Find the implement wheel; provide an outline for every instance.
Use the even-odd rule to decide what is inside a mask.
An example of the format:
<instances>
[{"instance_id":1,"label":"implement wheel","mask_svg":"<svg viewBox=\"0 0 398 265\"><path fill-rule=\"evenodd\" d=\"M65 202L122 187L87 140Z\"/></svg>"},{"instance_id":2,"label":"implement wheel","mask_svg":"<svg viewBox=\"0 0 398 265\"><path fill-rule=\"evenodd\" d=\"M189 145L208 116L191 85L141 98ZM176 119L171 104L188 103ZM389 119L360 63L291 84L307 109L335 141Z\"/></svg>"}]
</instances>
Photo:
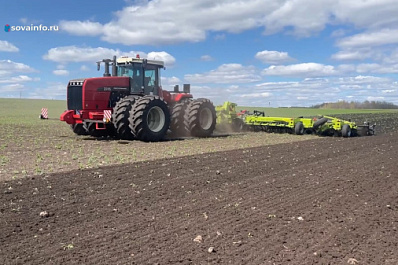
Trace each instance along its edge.
<instances>
[{"instance_id":1,"label":"implement wheel","mask_svg":"<svg viewBox=\"0 0 398 265\"><path fill-rule=\"evenodd\" d=\"M246 131L246 125L242 119L238 118L237 118L233 120L232 125L235 132L241 132Z\"/></svg>"},{"instance_id":2,"label":"implement wheel","mask_svg":"<svg viewBox=\"0 0 398 265\"><path fill-rule=\"evenodd\" d=\"M304 126L302 122L297 122L295 125L294 131L296 135L303 135L304 133Z\"/></svg>"},{"instance_id":3,"label":"implement wheel","mask_svg":"<svg viewBox=\"0 0 398 265\"><path fill-rule=\"evenodd\" d=\"M344 138L351 137L351 133L352 133L350 126L348 124L344 124L346 125L343 125L341 133L342 133L342 135Z\"/></svg>"},{"instance_id":4,"label":"implement wheel","mask_svg":"<svg viewBox=\"0 0 398 265\"><path fill-rule=\"evenodd\" d=\"M318 129L318 128L327 122L329 120L326 118L322 118L318 119L318 120L314 122L313 127L314 130Z\"/></svg>"}]
</instances>

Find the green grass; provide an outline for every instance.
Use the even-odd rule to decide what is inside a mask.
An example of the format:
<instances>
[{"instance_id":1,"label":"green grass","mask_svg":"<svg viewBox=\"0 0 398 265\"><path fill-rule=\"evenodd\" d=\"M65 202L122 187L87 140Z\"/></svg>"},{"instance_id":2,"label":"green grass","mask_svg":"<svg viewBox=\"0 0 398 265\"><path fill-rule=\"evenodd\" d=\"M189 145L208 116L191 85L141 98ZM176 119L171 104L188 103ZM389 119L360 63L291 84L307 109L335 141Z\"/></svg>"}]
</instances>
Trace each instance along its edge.
<instances>
[{"instance_id":1,"label":"green grass","mask_svg":"<svg viewBox=\"0 0 398 265\"><path fill-rule=\"evenodd\" d=\"M59 120L60 115L66 108L66 101L58 100L48 100L26 99L12 99L0 98L0 125L8 124L12 124L27 125L36 124L39 119L40 114L42 108L47 108L49 117L51 120L54 119Z\"/></svg>"},{"instance_id":2,"label":"green grass","mask_svg":"<svg viewBox=\"0 0 398 265\"><path fill-rule=\"evenodd\" d=\"M66 101L60 100L50 100L28 99L12 99L0 98L0 124L11 124L28 125L37 124L41 110L43 107L48 109L48 113L50 120L59 120L60 115L66 108ZM277 116L290 117L305 116L328 115L362 113L385 113L398 112L398 110L376 110L354 109L321 109L299 108L275 108L251 107L237 106L238 111L245 109L251 111L255 110L264 111L267 116Z\"/></svg>"}]
</instances>

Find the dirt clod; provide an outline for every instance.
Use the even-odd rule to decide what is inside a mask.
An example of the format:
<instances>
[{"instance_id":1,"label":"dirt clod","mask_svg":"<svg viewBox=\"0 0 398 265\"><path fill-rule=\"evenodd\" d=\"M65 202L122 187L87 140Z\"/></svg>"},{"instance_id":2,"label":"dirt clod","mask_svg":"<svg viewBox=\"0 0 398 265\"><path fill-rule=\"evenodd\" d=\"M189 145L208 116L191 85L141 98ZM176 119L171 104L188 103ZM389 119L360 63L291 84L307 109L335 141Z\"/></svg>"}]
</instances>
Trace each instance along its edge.
<instances>
[{"instance_id":1,"label":"dirt clod","mask_svg":"<svg viewBox=\"0 0 398 265\"><path fill-rule=\"evenodd\" d=\"M201 235L196 236L193 240L193 241L198 243L202 243L203 239Z\"/></svg>"},{"instance_id":2,"label":"dirt clod","mask_svg":"<svg viewBox=\"0 0 398 265\"><path fill-rule=\"evenodd\" d=\"M43 211L42 212L41 211L39 215L41 216L39 217L49 217L49 213L47 211Z\"/></svg>"},{"instance_id":3,"label":"dirt clod","mask_svg":"<svg viewBox=\"0 0 398 265\"><path fill-rule=\"evenodd\" d=\"M354 265L359 263L358 260L357 260L353 258L349 258L347 261L348 264Z\"/></svg>"}]
</instances>

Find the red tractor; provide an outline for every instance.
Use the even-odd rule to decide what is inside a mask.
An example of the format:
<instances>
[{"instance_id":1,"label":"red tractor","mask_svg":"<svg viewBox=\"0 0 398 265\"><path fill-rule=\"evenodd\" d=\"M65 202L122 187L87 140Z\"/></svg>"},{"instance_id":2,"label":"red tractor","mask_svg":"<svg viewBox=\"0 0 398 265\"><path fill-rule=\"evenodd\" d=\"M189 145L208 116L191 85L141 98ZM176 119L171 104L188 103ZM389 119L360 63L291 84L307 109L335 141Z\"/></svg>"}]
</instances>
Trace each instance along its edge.
<instances>
[{"instance_id":1,"label":"red tractor","mask_svg":"<svg viewBox=\"0 0 398 265\"><path fill-rule=\"evenodd\" d=\"M163 62L138 58L123 57L118 59L114 55L113 60L105 59L97 63L99 71L101 62L105 64L105 71L102 77L79 79L70 80L67 89L67 110L61 114L60 120L70 124L73 132L80 135L87 134L97 137L109 136L128 140L136 139L144 141L158 141L163 139L169 130L175 136L209 137L213 132L216 122L216 115L215 108L210 100L204 98L194 99L190 91L190 85L184 84L183 91L179 91L178 85L174 87L174 91L168 91L162 90L160 79L160 70L165 67ZM111 64L113 73L108 72Z\"/></svg>"}]
</instances>

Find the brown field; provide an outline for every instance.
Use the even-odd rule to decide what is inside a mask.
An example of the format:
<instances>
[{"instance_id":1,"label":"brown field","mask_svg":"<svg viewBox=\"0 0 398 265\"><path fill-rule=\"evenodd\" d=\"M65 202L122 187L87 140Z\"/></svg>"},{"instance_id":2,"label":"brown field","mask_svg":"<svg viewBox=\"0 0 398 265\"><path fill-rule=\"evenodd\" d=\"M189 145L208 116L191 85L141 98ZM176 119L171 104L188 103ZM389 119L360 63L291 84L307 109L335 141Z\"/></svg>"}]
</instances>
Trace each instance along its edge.
<instances>
[{"instance_id":1,"label":"brown field","mask_svg":"<svg viewBox=\"0 0 398 265\"><path fill-rule=\"evenodd\" d=\"M372 118L378 123L379 136L344 139L258 133L226 135L204 139L188 139L151 143L103 140L74 136L67 126L51 131L53 121L45 121L40 133L20 127L17 134L2 135L0 185L0 259L3 264L398 264L398 228L398 176L397 157L398 135L396 131L397 115L378 114Z\"/></svg>"}]
</instances>

